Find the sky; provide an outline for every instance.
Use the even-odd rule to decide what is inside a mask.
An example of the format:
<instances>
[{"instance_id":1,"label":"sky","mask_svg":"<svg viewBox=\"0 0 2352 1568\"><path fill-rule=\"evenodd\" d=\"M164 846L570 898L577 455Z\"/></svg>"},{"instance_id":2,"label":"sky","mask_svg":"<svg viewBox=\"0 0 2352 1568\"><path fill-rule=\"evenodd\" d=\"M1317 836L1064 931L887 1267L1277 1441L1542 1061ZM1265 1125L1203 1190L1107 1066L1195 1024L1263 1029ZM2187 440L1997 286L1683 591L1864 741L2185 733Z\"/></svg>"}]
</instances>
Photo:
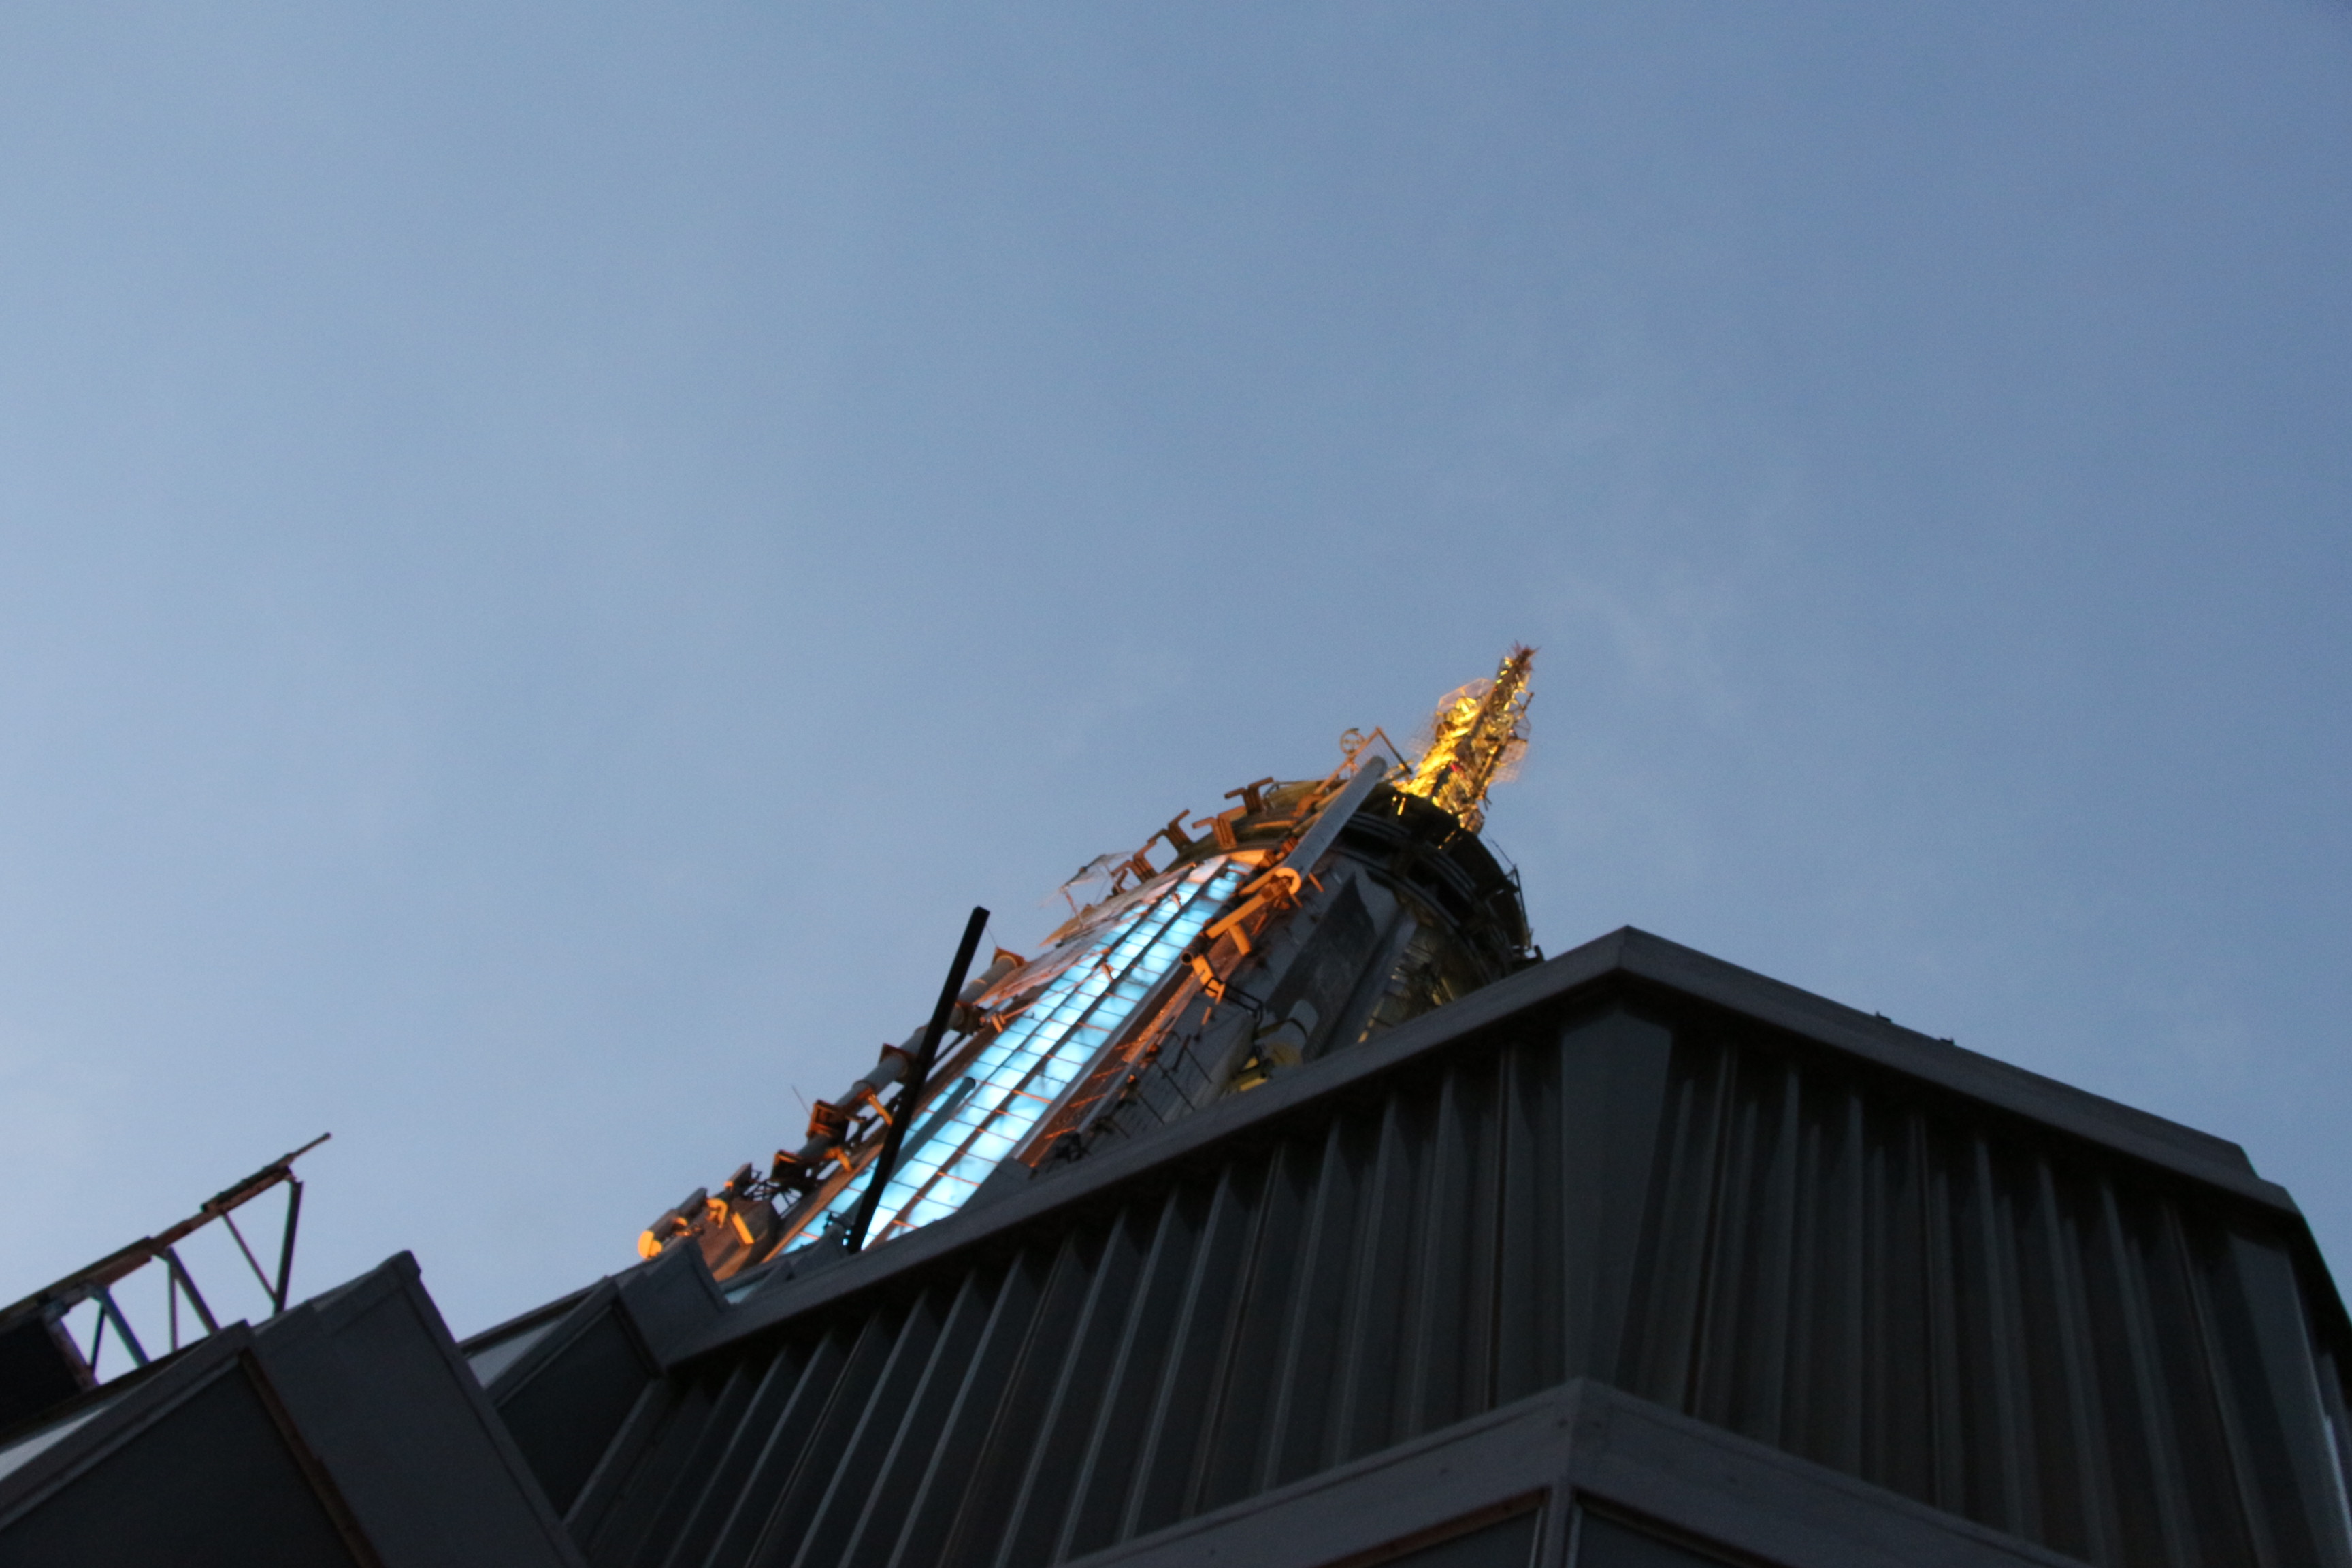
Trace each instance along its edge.
<instances>
[{"instance_id":1,"label":"sky","mask_svg":"<svg viewBox=\"0 0 2352 1568\"><path fill-rule=\"evenodd\" d=\"M310 1137L298 1295L409 1250L460 1335L631 1263L638 1229L688 1192L800 1138L807 1114L923 1017L970 906L1027 951L1072 868L1262 775L1318 776L1350 725L1402 732L1517 639L1538 646L1531 754L1489 817L1554 953L1626 923L2241 1142L2352 1268L2342 1137L2352 1105L2352 5L2318 0L1555 5L34 4L0 13L0 1179L2 1300L173 1219Z\"/></svg>"}]
</instances>

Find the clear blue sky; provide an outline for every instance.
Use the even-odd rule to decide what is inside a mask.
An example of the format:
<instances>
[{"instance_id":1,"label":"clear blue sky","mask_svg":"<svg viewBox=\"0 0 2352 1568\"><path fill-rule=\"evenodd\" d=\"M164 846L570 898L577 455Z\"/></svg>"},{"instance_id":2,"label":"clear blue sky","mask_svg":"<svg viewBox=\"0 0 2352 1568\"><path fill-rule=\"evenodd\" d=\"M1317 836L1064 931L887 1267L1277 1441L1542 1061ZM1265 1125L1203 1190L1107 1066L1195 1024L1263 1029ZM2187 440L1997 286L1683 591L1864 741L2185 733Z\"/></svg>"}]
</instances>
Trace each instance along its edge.
<instances>
[{"instance_id":1,"label":"clear blue sky","mask_svg":"<svg viewBox=\"0 0 2352 1568\"><path fill-rule=\"evenodd\" d=\"M1347 725L1404 727L1517 638L1541 645L1533 755L1492 816L1553 952L1627 922L2242 1142L2352 1267L2342 1142L2352 1103L2352 6L2335 3L1241 5L106 5L78 0L0 15L0 1300L139 1234L318 1131L300 1283L315 1289L409 1247L460 1332L629 1262L637 1228L691 1188L797 1138L806 1113L921 1016L970 903L1000 910L999 941L1034 941L1068 870L1252 777L1321 771Z\"/></svg>"}]
</instances>

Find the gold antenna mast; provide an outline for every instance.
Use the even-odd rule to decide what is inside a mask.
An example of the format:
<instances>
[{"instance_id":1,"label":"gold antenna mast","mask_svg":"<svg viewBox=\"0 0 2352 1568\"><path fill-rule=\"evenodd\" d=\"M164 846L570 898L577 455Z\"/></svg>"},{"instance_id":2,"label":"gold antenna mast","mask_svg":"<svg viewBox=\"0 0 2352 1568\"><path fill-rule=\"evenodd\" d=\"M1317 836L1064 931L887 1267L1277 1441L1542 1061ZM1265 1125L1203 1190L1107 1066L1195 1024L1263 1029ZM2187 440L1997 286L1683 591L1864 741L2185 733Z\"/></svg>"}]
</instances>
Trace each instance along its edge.
<instances>
[{"instance_id":1,"label":"gold antenna mast","mask_svg":"<svg viewBox=\"0 0 2352 1568\"><path fill-rule=\"evenodd\" d=\"M1430 720L1430 742L1409 780L1397 786L1402 793L1420 796L1455 815L1472 833L1483 826L1485 795L1494 784L1507 780L1528 742L1527 717L1534 648L1514 644L1492 679L1475 681L1446 696Z\"/></svg>"}]
</instances>

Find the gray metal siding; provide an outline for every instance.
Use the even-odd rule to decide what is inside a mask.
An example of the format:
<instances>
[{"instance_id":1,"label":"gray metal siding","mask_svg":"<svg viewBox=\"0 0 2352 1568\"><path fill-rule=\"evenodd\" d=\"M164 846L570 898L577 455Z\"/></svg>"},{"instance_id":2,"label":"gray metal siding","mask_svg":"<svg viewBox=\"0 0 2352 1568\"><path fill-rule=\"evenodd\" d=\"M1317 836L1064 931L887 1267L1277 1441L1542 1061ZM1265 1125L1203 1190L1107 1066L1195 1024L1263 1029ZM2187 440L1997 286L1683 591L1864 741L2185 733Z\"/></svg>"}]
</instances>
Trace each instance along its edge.
<instances>
[{"instance_id":1,"label":"gray metal siding","mask_svg":"<svg viewBox=\"0 0 2352 1568\"><path fill-rule=\"evenodd\" d=\"M1027 1225L848 1296L649 1389L572 1515L598 1564L1036 1564L1081 1556L1585 1375L1972 1519L2101 1563L2288 1563L2342 1560L2313 1445L2325 1442L2290 1259L2262 1215L2154 1171L1709 1009L1653 1001L1654 1018L1618 1008L1521 1018L1408 1061Z\"/></svg>"},{"instance_id":2,"label":"gray metal siding","mask_svg":"<svg viewBox=\"0 0 2352 1568\"><path fill-rule=\"evenodd\" d=\"M2318 1515L2297 1486L2289 1426L2310 1418L2272 1384L2270 1363L2307 1358L2284 1239L2246 1232L2203 1195L1970 1111L1721 1035L1691 1031L1679 1043L1664 1115L1633 1321L1614 1380L1626 1390L2018 1535L2104 1563L2324 1562L2341 1546L2314 1538ZM2257 1328L2283 1291L2293 1339Z\"/></svg>"}]
</instances>

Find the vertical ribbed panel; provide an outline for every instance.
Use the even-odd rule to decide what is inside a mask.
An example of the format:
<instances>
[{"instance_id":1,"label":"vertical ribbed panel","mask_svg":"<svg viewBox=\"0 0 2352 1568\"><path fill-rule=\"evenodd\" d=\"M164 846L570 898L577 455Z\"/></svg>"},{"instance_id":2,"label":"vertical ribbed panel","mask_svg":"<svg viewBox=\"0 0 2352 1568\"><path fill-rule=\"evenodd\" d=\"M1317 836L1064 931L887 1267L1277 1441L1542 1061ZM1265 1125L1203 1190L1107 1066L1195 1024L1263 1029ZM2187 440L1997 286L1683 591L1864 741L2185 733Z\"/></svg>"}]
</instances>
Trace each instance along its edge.
<instances>
[{"instance_id":1,"label":"vertical ribbed panel","mask_svg":"<svg viewBox=\"0 0 2352 1568\"><path fill-rule=\"evenodd\" d=\"M2321 1562L2294 1399L2342 1411L2331 1363L2316 1395L2288 1255L2138 1168L1770 1038L1669 1029L1614 1012L1568 1029L1456 1047L1402 1065L1339 1104L1306 1104L1183 1169L1137 1178L1107 1207L1050 1217L1005 1249L877 1288L648 1394L573 1516L595 1564L1014 1568L1064 1561L1281 1485L1583 1374L1989 1524L2103 1564Z\"/></svg>"},{"instance_id":2,"label":"vertical ribbed panel","mask_svg":"<svg viewBox=\"0 0 2352 1568\"><path fill-rule=\"evenodd\" d=\"M2285 1419L2264 1373L2265 1360L2306 1350L2262 1341L2254 1326L2264 1290L2292 1289L2284 1267L2270 1280L2246 1279L2240 1253L2285 1251L2232 1233L2221 1214L2126 1165L1891 1088L1876 1094L1827 1066L1803 1068L1777 1053L1685 1039L1679 1045L1662 1120L1650 1223L1616 1382L1629 1391L2012 1533L2095 1562L2141 1564L2284 1563L2322 1561L2302 1506L2273 1483L2291 1472Z\"/></svg>"}]
</instances>

